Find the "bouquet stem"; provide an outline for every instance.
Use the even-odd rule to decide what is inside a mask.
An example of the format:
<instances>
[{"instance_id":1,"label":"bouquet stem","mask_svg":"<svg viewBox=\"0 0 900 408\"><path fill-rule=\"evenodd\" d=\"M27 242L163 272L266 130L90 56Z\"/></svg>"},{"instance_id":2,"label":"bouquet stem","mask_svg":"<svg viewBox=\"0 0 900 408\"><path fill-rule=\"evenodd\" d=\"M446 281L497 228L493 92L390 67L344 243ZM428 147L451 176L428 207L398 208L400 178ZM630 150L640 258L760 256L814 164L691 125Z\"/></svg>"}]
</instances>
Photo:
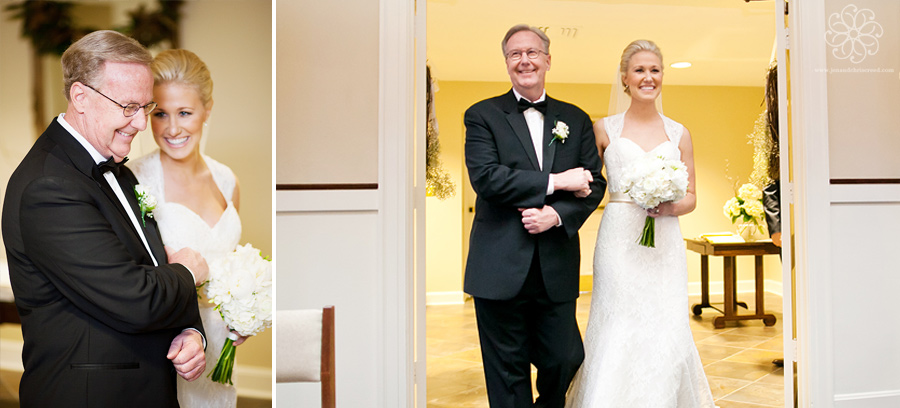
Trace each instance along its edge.
<instances>
[{"instance_id":1,"label":"bouquet stem","mask_svg":"<svg viewBox=\"0 0 900 408\"><path fill-rule=\"evenodd\" d=\"M223 384L234 385L231 379L233 370L236 350L236 348L232 343L237 340L238 336L230 332L224 344L218 360L214 369L208 376L214 381Z\"/></svg>"},{"instance_id":2,"label":"bouquet stem","mask_svg":"<svg viewBox=\"0 0 900 408\"><path fill-rule=\"evenodd\" d=\"M645 219L645 223L643 228L642 233L638 241L639 244L646 247L655 248L655 218L648 216Z\"/></svg>"}]
</instances>

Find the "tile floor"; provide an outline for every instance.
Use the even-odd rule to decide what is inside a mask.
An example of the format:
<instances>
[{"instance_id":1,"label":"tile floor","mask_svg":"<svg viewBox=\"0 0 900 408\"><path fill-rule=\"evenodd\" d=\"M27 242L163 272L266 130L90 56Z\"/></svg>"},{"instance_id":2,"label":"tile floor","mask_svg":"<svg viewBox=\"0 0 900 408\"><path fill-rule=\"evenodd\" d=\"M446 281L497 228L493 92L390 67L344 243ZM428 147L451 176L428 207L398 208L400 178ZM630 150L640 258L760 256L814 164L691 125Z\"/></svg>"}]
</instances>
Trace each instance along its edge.
<instances>
[{"instance_id":1,"label":"tile floor","mask_svg":"<svg viewBox=\"0 0 900 408\"><path fill-rule=\"evenodd\" d=\"M717 405L721 408L743 408L784 407L783 369L773 365L771 360L782 357L782 297L766 293L766 311L775 315L778 320L775 326L765 327L761 321L730 322L724 329L714 329L712 321L720 313L706 308L700 317L691 316L690 325ZM427 329L427 408L451 408L488 407L485 388L473 306L471 300L463 305L429 306L426 311ZM587 322L590 303L590 292L580 297L577 304L577 318L583 334ZM747 302L750 310L754 310L753 294L739 294L739 300ZM698 298L691 298L690 305L700 302Z\"/></svg>"}]
</instances>

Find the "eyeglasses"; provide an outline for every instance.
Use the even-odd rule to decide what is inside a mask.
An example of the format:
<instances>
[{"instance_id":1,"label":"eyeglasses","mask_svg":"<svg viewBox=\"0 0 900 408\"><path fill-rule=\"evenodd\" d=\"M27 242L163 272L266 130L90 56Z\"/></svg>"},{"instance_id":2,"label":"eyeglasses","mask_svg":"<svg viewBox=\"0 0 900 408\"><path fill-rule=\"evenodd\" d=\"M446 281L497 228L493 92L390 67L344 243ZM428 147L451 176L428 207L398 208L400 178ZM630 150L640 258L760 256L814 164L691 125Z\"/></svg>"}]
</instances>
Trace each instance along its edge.
<instances>
[{"instance_id":1,"label":"eyeglasses","mask_svg":"<svg viewBox=\"0 0 900 408\"><path fill-rule=\"evenodd\" d=\"M117 105L123 108L123 113L125 117L131 117L138 113L142 109L147 116L157 107L157 103L152 101L147 104L142 106L137 103L130 103L126 105L123 105L102 93L91 86L86 84L83 84Z\"/></svg>"},{"instance_id":2,"label":"eyeglasses","mask_svg":"<svg viewBox=\"0 0 900 408\"><path fill-rule=\"evenodd\" d=\"M523 55L527 56L531 60L537 59L541 54L548 54L545 52L540 50L530 49L531 50L524 51L518 50L509 52L506 56L509 60L518 61L522 59Z\"/></svg>"}]
</instances>

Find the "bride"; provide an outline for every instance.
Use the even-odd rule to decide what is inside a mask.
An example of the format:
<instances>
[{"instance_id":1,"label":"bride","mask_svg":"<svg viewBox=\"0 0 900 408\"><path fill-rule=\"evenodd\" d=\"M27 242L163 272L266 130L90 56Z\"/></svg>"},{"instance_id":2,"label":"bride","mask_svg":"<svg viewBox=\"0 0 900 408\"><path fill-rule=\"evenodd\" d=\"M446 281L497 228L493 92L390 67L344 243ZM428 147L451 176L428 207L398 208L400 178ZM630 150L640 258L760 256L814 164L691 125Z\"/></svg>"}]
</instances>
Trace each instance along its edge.
<instances>
[{"instance_id":1,"label":"bride","mask_svg":"<svg viewBox=\"0 0 900 408\"><path fill-rule=\"evenodd\" d=\"M585 335L586 358L571 387L566 407L606 407L687 408L714 407L713 398L689 326L685 247L677 218L692 211L696 204L693 151L690 133L684 126L662 115L655 106L661 90L663 75L662 55L655 43L638 39L628 45L623 52L619 70L624 91L631 97L631 105L625 112L599 120L594 126L598 150L606 166L611 200L604 211L595 248L593 293L589 319ZM687 166L689 183L686 197L676 202L664 202L654 209L644 210L627 196L621 186L624 172L629 163L646 153L682 161ZM646 216L655 217L655 249L637 244Z\"/></svg>"},{"instance_id":2,"label":"bride","mask_svg":"<svg viewBox=\"0 0 900 408\"><path fill-rule=\"evenodd\" d=\"M159 105L151 114L151 123L154 139L159 148L129 164L139 181L157 200L158 204L153 213L158 224L164 244L172 249L187 247L197 250L208 262L234 251L241 237L241 222L237 212L239 204L239 187L237 179L231 169L201 153L201 139L213 105L211 76L205 64L192 52L185 50L165 50L155 57L151 65L154 77L154 100ZM191 383L178 378L178 400L181 407L235 407L237 398L234 386L213 382L206 374ZM206 333L206 373L211 372L216 363L228 332L224 322L212 304L202 297L199 302L201 316ZM246 338L242 337L233 344L240 345Z\"/></svg>"}]
</instances>

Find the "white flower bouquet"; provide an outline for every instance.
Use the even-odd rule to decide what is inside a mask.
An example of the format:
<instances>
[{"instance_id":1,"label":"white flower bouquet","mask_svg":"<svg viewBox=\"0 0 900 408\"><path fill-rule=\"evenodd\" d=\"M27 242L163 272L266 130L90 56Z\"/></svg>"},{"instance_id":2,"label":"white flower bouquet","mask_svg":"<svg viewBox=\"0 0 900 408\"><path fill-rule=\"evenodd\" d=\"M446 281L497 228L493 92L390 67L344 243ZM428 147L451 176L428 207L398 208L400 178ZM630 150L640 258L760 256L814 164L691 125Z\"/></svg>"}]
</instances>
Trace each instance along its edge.
<instances>
[{"instance_id":1,"label":"white flower bouquet","mask_svg":"<svg viewBox=\"0 0 900 408\"><path fill-rule=\"evenodd\" d=\"M723 209L724 214L731 219L733 224L739 220L745 223L751 222L759 228L765 214L762 199L762 191L756 186L750 183L746 183L741 186L735 196L727 201Z\"/></svg>"},{"instance_id":2,"label":"white flower bouquet","mask_svg":"<svg viewBox=\"0 0 900 408\"><path fill-rule=\"evenodd\" d=\"M210 303L215 303L216 307L229 329L243 336L250 336L260 333L272 325L273 308L272 301L272 267L270 261L262 257L260 251L247 244L242 246L238 246L234 252L214 260L209 265L210 277L209 282L205 285L206 295ZM232 332L226 340L214 370L209 375L214 382L232 384L231 379L235 355L235 347L232 343L239 338Z\"/></svg>"},{"instance_id":3,"label":"white flower bouquet","mask_svg":"<svg viewBox=\"0 0 900 408\"><path fill-rule=\"evenodd\" d=\"M670 160L648 153L632 163L626 169L623 175L621 184L625 193L637 204L646 210L657 207L660 203L679 200L685 197L688 184L688 173L685 164L679 160ZM647 215L642 233L638 241L640 245L653 248L655 244L655 219Z\"/></svg>"}]
</instances>

